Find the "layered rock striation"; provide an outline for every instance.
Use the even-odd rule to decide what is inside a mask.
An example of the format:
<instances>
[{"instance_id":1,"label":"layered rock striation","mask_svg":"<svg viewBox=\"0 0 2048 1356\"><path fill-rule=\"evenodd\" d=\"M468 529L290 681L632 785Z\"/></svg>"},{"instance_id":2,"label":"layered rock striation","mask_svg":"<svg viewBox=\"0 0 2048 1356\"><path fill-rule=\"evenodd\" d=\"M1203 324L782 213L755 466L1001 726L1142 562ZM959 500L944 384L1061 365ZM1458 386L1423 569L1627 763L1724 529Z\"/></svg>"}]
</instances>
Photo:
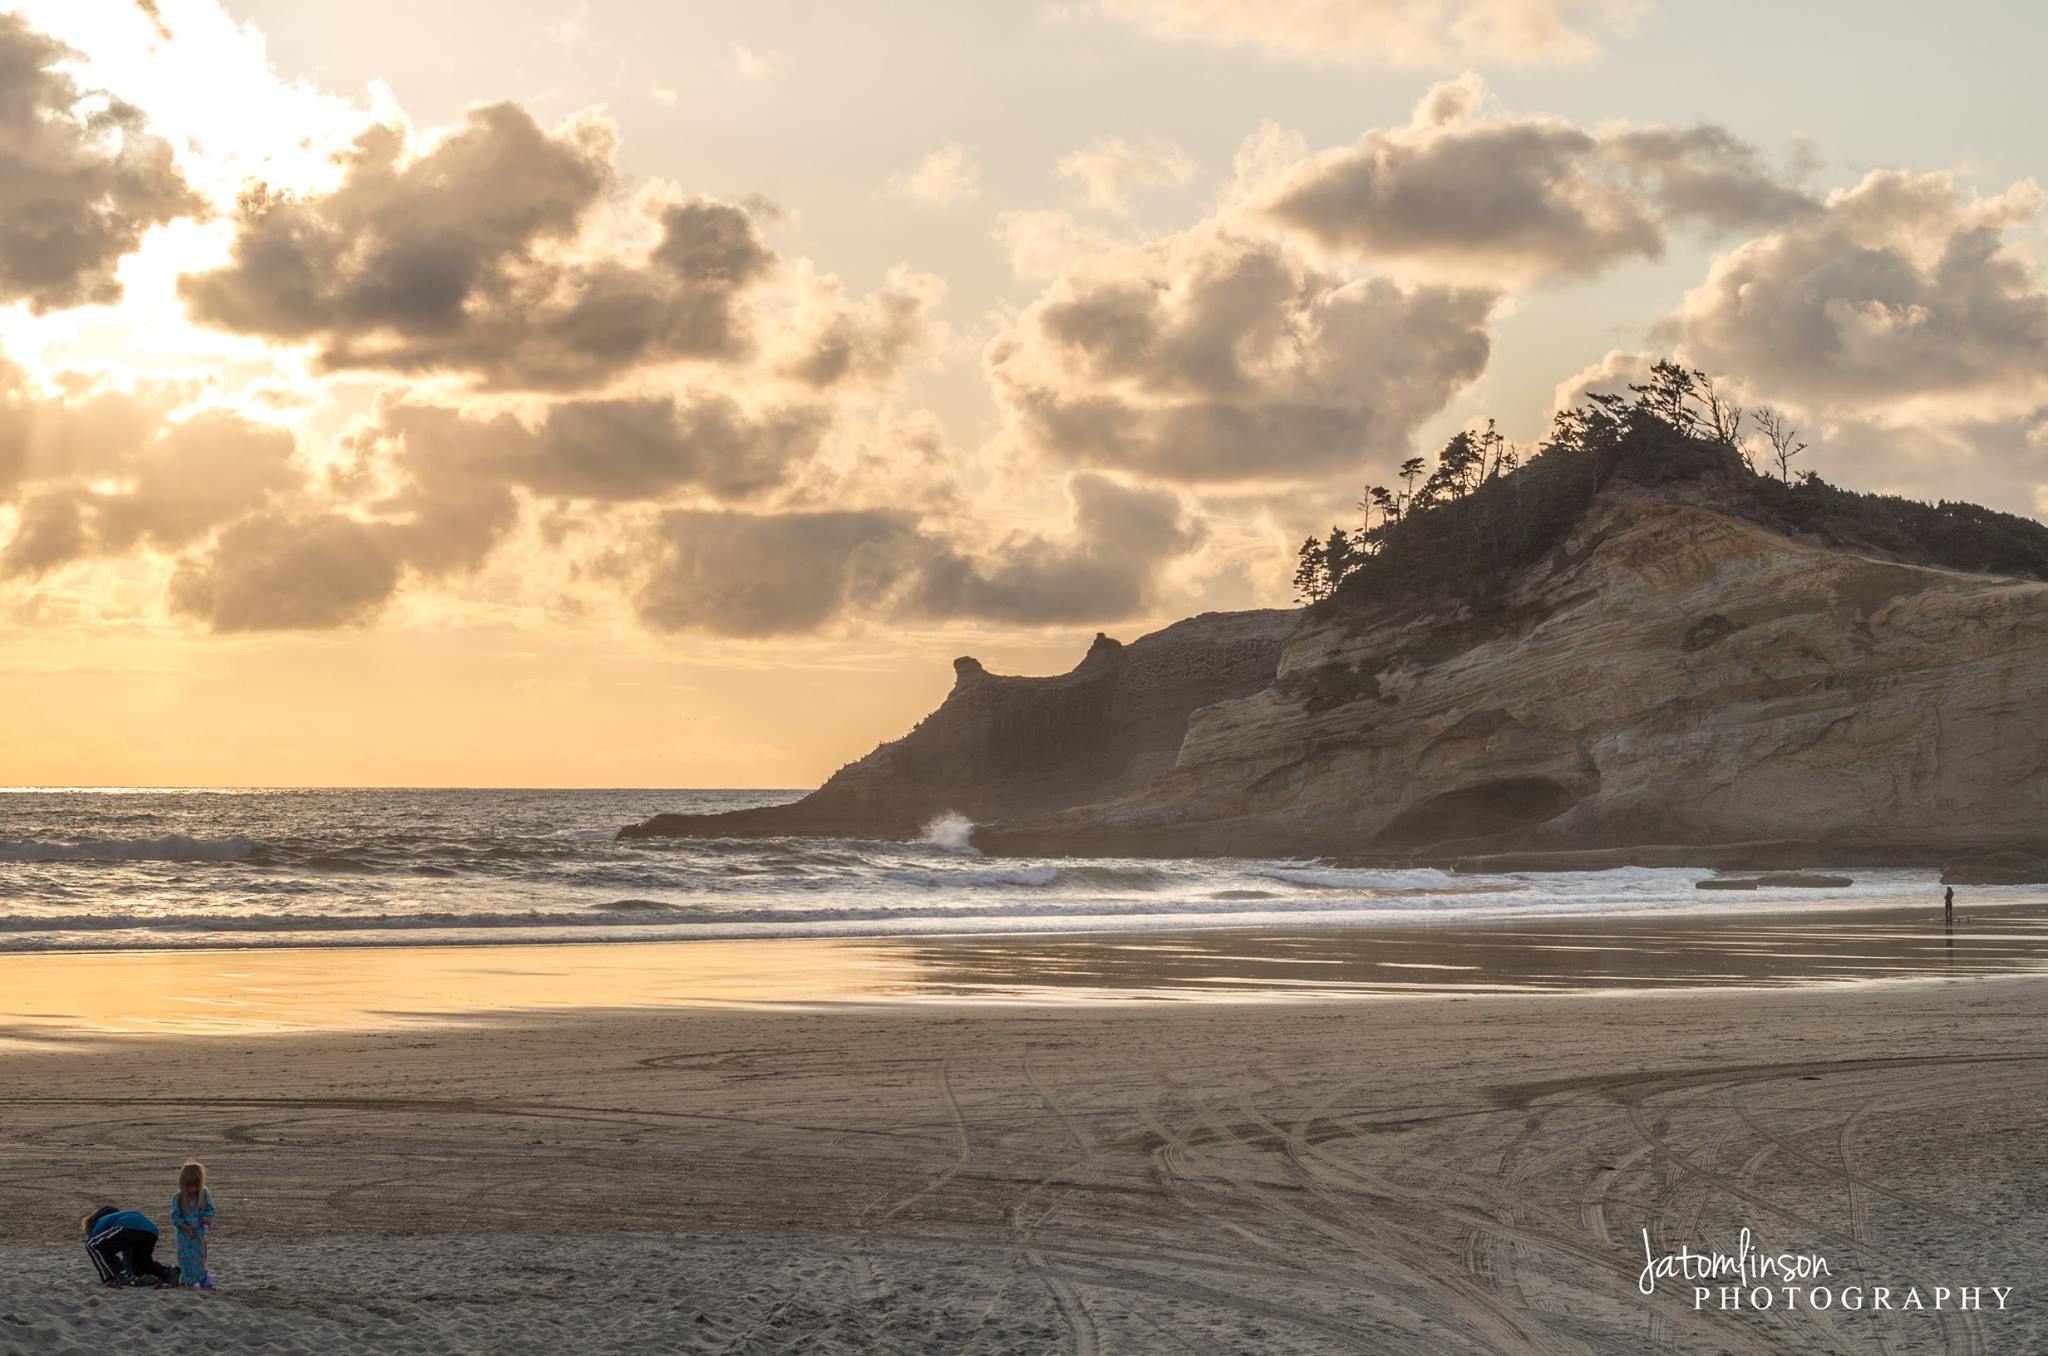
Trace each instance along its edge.
<instances>
[{"instance_id":1,"label":"layered rock striation","mask_svg":"<svg viewBox=\"0 0 2048 1356\"><path fill-rule=\"evenodd\" d=\"M2048 583L1922 564L1790 523L1733 454L1691 442L1680 448L1632 449L1587 472L1586 495L1555 536L1450 602L1385 587L1311 610L1289 640L1271 685L1196 713L1173 768L1127 797L983 827L973 841L987 851L1103 854L1359 854L1447 859L1516 850L1527 867L1550 851L1701 864L1938 861L1961 852L2034 847L2048 839Z\"/></svg>"}]
</instances>

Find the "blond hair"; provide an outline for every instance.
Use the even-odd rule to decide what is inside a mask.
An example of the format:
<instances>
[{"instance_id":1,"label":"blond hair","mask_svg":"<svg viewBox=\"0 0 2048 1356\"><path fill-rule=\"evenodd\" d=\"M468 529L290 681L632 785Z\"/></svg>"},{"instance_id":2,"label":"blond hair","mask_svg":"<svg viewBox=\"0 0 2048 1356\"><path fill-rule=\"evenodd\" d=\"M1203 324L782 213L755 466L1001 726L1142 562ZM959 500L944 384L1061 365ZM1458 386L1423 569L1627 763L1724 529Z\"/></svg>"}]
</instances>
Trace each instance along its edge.
<instances>
[{"instance_id":1,"label":"blond hair","mask_svg":"<svg viewBox=\"0 0 2048 1356\"><path fill-rule=\"evenodd\" d=\"M182 1166L178 1175L178 1186L180 1195L188 1205L196 1208L204 1197L206 1172L204 1165L195 1160L188 1160Z\"/></svg>"}]
</instances>

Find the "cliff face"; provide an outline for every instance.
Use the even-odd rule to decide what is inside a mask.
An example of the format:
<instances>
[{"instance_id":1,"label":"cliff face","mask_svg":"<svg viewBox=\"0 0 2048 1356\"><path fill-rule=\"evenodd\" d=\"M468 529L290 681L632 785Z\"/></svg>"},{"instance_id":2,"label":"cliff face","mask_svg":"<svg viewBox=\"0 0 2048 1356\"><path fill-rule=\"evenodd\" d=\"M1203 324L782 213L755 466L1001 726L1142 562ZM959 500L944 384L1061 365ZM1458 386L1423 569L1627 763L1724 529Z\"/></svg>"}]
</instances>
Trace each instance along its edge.
<instances>
[{"instance_id":1,"label":"cliff face","mask_svg":"<svg viewBox=\"0 0 2048 1356\"><path fill-rule=\"evenodd\" d=\"M1793 538L1731 508L1725 472L1660 484L1617 475L1596 492L1561 544L1479 605L1411 612L1397 604L1316 609L1289 640L1271 686L1197 712L1173 767L1148 787L1112 801L984 827L974 837L984 850L1095 853L1463 852L1806 840L1819 856L1911 859L2048 840L2048 584L1913 565Z\"/></svg>"},{"instance_id":2,"label":"cliff face","mask_svg":"<svg viewBox=\"0 0 2048 1356\"><path fill-rule=\"evenodd\" d=\"M1022 817L1131 793L1171 769L1195 710L1256 692L1272 682L1285 636L1300 618L1296 611L1271 610L1200 615L1125 645L1101 635L1075 670L1053 678L991 675L972 657L955 660L956 683L945 702L910 733L840 770L817 791L790 805L710 815L662 815L622 830L621 837L734 837L817 835L895 838L914 836L936 816L953 811L978 821Z\"/></svg>"}]
</instances>

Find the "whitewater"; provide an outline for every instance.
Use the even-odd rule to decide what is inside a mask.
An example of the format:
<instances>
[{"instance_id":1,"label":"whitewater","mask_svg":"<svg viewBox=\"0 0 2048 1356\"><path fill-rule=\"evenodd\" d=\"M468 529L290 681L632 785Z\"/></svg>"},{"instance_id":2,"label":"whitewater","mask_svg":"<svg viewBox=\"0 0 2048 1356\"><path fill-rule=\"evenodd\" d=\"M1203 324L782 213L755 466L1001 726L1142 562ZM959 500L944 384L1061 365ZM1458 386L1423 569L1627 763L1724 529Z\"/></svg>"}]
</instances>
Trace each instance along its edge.
<instances>
[{"instance_id":1,"label":"whitewater","mask_svg":"<svg viewBox=\"0 0 2048 1356\"><path fill-rule=\"evenodd\" d=\"M1310 860L989 859L971 849L967 820L942 815L916 843L836 840L613 840L618 827L660 812L734 809L795 799L799 791L633 790L14 790L0 793L0 951L245 946L892 935L1372 924L1929 903L1940 895L1933 870L1859 870L1847 891L1699 892L1700 870L1631 868L1600 872L1467 875L1431 869L1348 869Z\"/></svg>"}]
</instances>

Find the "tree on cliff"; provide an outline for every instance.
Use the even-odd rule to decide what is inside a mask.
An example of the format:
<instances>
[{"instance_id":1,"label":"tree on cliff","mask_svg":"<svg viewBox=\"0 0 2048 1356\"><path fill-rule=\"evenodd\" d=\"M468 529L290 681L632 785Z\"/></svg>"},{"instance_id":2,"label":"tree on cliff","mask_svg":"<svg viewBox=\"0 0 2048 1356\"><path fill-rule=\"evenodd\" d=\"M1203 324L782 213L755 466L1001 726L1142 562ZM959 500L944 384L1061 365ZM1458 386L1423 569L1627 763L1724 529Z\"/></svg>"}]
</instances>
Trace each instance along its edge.
<instances>
[{"instance_id":1,"label":"tree on cliff","mask_svg":"<svg viewBox=\"0 0 2048 1356\"><path fill-rule=\"evenodd\" d=\"M1561 546L1601 487L1616 475L1650 485L1689 478L1711 482L1717 508L1788 534L1913 563L2048 580L2048 524L1964 503L1919 501L1841 489L1810 472L1794 477L1790 462L1808 448L1780 412L1764 406L1747 412L1721 394L1705 373L1665 361L1625 394L1591 392L1579 406L1556 412L1549 436L1525 459L1489 424L1451 436L1425 480L1423 458L1411 458L1399 468L1405 491L1368 485L1362 505L1366 522L1356 533L1305 542L1296 586L1303 600L1413 607L1452 603L1494 606L1519 570ZM1753 453L1742 441L1745 422L1761 431L1768 446Z\"/></svg>"},{"instance_id":2,"label":"tree on cliff","mask_svg":"<svg viewBox=\"0 0 2048 1356\"><path fill-rule=\"evenodd\" d=\"M1294 579L1297 600L1307 603L1319 602L1333 595L1338 585L1362 563L1364 555L1351 534L1338 527L1333 527L1327 540L1319 541L1314 535L1306 539L1298 551L1299 563Z\"/></svg>"},{"instance_id":3,"label":"tree on cliff","mask_svg":"<svg viewBox=\"0 0 2048 1356\"><path fill-rule=\"evenodd\" d=\"M1806 449L1808 444L1798 439L1797 433L1773 407L1764 406L1755 411L1756 422L1764 434L1772 453L1772 463L1777 470L1781 484L1791 484L1790 462Z\"/></svg>"}]
</instances>

